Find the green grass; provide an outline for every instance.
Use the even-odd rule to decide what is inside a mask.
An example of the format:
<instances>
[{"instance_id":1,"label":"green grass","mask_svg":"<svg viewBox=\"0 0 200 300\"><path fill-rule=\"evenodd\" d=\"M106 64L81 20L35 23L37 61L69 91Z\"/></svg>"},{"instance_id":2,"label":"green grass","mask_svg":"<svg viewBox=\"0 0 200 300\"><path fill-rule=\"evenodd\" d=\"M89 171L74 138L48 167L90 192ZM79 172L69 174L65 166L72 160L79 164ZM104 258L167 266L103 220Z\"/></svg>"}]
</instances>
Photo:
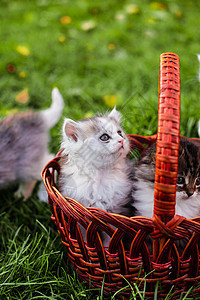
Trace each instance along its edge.
<instances>
[{"instance_id":1,"label":"green grass","mask_svg":"<svg viewBox=\"0 0 200 300\"><path fill-rule=\"evenodd\" d=\"M51 87L58 86L65 100L64 116L78 119L111 109L110 105L106 104L105 98L110 99L110 95L114 95L118 109L122 112L124 119L124 128L127 133L147 135L156 133L157 123L157 112L159 57L161 53L168 51L176 52L180 56L181 74L181 135L197 136L197 122L200 117L200 91L198 79L198 71L199 67L196 54L200 52L200 37L199 33L200 23L200 2L187 0L169 0L156 2L145 0L93 0L26 0L0 0L0 58L0 118L13 112L30 109L39 110L50 106ZM61 244L60 238L51 219L48 204L38 202L35 189L34 195L25 203L15 198L11 190L0 191L1 206L0 211L0 299L102 299L100 290L95 296L85 285L80 282L68 263L65 250ZM51 151L55 153L59 150L61 121L51 130L52 141L49 146ZM25 104L15 101L16 96L27 87L29 98ZM29 52L27 56L20 54L18 46L25 46ZM67 16L67 24L60 21L63 16ZM7 66L12 65L13 71ZM90 29L84 30L87 25Z\"/></svg>"}]
</instances>

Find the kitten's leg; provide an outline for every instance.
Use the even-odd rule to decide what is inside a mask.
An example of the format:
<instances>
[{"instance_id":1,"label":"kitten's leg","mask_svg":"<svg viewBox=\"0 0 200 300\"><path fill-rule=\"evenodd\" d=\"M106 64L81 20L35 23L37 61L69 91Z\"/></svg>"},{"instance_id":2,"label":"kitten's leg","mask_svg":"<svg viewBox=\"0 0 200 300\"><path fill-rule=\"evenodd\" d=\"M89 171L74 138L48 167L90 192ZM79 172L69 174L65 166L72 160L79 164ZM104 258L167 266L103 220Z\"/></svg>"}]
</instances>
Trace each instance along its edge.
<instances>
[{"instance_id":1,"label":"kitten's leg","mask_svg":"<svg viewBox=\"0 0 200 300\"><path fill-rule=\"evenodd\" d=\"M42 181L39 187L37 195L40 202L47 202L48 204L48 194L43 182Z\"/></svg>"},{"instance_id":2,"label":"kitten's leg","mask_svg":"<svg viewBox=\"0 0 200 300\"><path fill-rule=\"evenodd\" d=\"M47 202L48 204L48 194L45 187L43 182L42 181L39 187L37 195L39 200L39 201L43 202ZM45 166L45 165L55 157L56 156L47 152L44 156L42 162L42 166L41 171ZM40 178L41 180L41 176L40 174Z\"/></svg>"},{"instance_id":3,"label":"kitten's leg","mask_svg":"<svg viewBox=\"0 0 200 300\"><path fill-rule=\"evenodd\" d=\"M56 156L52 154L51 154L46 151L45 152L39 163L33 165L32 170L32 175L35 179L37 181L42 181L42 177L41 179L41 173L46 164L50 161ZM40 186L39 187L37 196L41 202L48 202L48 195L45 187L43 183L44 182L41 182ZM31 194L31 185L29 186L27 186L27 191L25 186L25 192L27 194L29 194L29 190L30 192L30 194L27 198L25 195L25 199L27 199ZM24 194L24 192L23 191L19 190L19 192ZM23 190L24 187L22 187L22 190ZM30 190L28 189L30 188ZM34 186L33 187L34 189Z\"/></svg>"},{"instance_id":4,"label":"kitten's leg","mask_svg":"<svg viewBox=\"0 0 200 300\"><path fill-rule=\"evenodd\" d=\"M19 197L23 196L23 201L25 201L31 196L36 183L35 179L34 181L28 182L20 183L20 185L18 189L15 194L15 196Z\"/></svg>"}]
</instances>

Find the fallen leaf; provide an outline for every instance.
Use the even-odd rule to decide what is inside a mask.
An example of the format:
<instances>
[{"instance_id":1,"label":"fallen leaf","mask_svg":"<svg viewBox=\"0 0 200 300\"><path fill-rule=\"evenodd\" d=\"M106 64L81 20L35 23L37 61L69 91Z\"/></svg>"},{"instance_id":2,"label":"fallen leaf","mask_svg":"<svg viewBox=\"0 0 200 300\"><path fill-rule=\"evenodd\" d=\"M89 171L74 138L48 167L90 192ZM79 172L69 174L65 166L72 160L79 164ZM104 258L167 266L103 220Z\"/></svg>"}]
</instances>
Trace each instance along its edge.
<instances>
[{"instance_id":1,"label":"fallen leaf","mask_svg":"<svg viewBox=\"0 0 200 300\"><path fill-rule=\"evenodd\" d=\"M17 95L15 98L15 101L21 103L26 103L28 101L29 97L28 88L26 88L19 93Z\"/></svg>"},{"instance_id":2,"label":"fallen leaf","mask_svg":"<svg viewBox=\"0 0 200 300\"><path fill-rule=\"evenodd\" d=\"M63 24L70 24L72 22L72 18L69 16L64 16L60 18L60 23Z\"/></svg>"},{"instance_id":3,"label":"fallen leaf","mask_svg":"<svg viewBox=\"0 0 200 300\"><path fill-rule=\"evenodd\" d=\"M116 48L115 44L112 43L108 45L108 49L111 50L111 51L116 49Z\"/></svg>"},{"instance_id":4,"label":"fallen leaf","mask_svg":"<svg viewBox=\"0 0 200 300\"><path fill-rule=\"evenodd\" d=\"M59 37L59 42L62 43L66 41L66 37L63 35Z\"/></svg>"},{"instance_id":5,"label":"fallen leaf","mask_svg":"<svg viewBox=\"0 0 200 300\"><path fill-rule=\"evenodd\" d=\"M117 96L112 94L110 95L106 95L104 96L104 100L106 105L112 108L114 107L117 101Z\"/></svg>"},{"instance_id":6,"label":"fallen leaf","mask_svg":"<svg viewBox=\"0 0 200 300\"><path fill-rule=\"evenodd\" d=\"M30 51L28 47L27 46L19 45L16 47L17 52L24 56L29 56L30 55Z\"/></svg>"},{"instance_id":7,"label":"fallen leaf","mask_svg":"<svg viewBox=\"0 0 200 300\"><path fill-rule=\"evenodd\" d=\"M19 74L20 79L21 78L25 78L27 75L25 71L21 71Z\"/></svg>"},{"instance_id":8,"label":"fallen leaf","mask_svg":"<svg viewBox=\"0 0 200 300\"><path fill-rule=\"evenodd\" d=\"M129 14L137 14L139 12L139 8L135 5L133 4L131 4L126 7L126 12Z\"/></svg>"},{"instance_id":9,"label":"fallen leaf","mask_svg":"<svg viewBox=\"0 0 200 300\"><path fill-rule=\"evenodd\" d=\"M179 10L177 10L176 13L176 17L178 18L182 18L182 12Z\"/></svg>"}]
</instances>

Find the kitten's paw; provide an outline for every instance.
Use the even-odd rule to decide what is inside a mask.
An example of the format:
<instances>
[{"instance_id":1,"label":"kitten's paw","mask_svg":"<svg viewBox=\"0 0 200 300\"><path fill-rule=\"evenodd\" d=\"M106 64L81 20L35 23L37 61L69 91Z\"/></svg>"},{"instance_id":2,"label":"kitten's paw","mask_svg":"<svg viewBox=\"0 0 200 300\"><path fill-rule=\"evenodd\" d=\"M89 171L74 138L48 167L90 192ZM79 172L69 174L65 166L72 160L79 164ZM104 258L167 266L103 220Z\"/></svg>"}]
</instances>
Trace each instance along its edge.
<instances>
[{"instance_id":1,"label":"kitten's paw","mask_svg":"<svg viewBox=\"0 0 200 300\"><path fill-rule=\"evenodd\" d=\"M31 196L36 183L36 181L33 181L25 183L20 183L20 185L18 189L15 193L15 195L17 198L21 198L22 197L24 202Z\"/></svg>"}]
</instances>

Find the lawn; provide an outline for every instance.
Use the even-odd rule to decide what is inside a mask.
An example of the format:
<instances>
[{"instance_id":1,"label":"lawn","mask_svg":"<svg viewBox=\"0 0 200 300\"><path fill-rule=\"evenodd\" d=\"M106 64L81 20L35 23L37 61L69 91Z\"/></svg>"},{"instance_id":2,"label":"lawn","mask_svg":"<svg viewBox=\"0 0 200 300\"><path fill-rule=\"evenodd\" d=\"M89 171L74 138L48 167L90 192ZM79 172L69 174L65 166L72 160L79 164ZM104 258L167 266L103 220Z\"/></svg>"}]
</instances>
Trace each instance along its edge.
<instances>
[{"instance_id":1,"label":"lawn","mask_svg":"<svg viewBox=\"0 0 200 300\"><path fill-rule=\"evenodd\" d=\"M126 132L144 135L156 134L157 114L159 59L161 53L169 51L177 53L180 57L181 75L181 135L197 136L197 122L200 117L200 91L198 77L199 66L196 54L200 52L200 37L199 33L200 23L200 2L187 0L169 0L156 2L148 0L73 0L0 0L0 58L0 118L18 111L25 111L29 109L40 110L48 107L51 102L51 91L54 86L58 87L65 100L63 116L78 119L91 116L97 113L108 111L115 105L123 115L123 127ZM15 199L12 189L0 191L1 206L0 211L0 299L103 299L100 290L95 295L80 281L70 266L54 224L50 218L51 214L48 205L37 200L37 186L33 195L25 204L21 199ZM51 140L49 147L52 153L58 153L62 119L50 132Z\"/></svg>"}]
</instances>

